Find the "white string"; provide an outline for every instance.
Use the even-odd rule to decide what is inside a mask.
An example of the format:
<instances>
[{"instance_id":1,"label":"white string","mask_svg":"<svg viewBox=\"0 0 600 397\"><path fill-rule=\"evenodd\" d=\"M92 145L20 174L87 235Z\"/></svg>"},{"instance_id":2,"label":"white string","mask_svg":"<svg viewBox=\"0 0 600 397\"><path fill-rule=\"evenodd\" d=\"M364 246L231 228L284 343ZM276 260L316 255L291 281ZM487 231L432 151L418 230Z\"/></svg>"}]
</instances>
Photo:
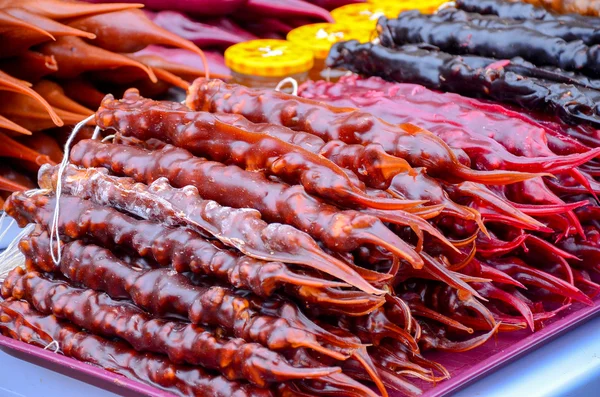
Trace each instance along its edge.
<instances>
[{"instance_id":1,"label":"white string","mask_svg":"<svg viewBox=\"0 0 600 397\"><path fill-rule=\"evenodd\" d=\"M61 259L60 238L58 228L58 223L60 207L60 199L62 191L62 176L69 162L69 152L71 144L82 127L94 119L95 115L92 115L77 124L72 131L64 146L64 155L62 160L58 169L54 211L51 225L50 244L50 252L54 263L58 265ZM53 243L56 238L56 252Z\"/></svg>"},{"instance_id":2,"label":"white string","mask_svg":"<svg viewBox=\"0 0 600 397\"><path fill-rule=\"evenodd\" d=\"M288 83L292 85L293 88L292 95L297 96L298 92L298 83L294 78L290 77L286 77L278 83L276 87L275 86L275 91L280 91L283 86Z\"/></svg>"},{"instance_id":3,"label":"white string","mask_svg":"<svg viewBox=\"0 0 600 397\"><path fill-rule=\"evenodd\" d=\"M10 223L8 225L5 230L4 229L0 235L0 241L2 241L12 226L15 224L15 220L13 218ZM2 221L4 220L6 213L3 213L2 218L1 220L0 218L0 230L2 227Z\"/></svg>"},{"instance_id":4,"label":"white string","mask_svg":"<svg viewBox=\"0 0 600 397\"><path fill-rule=\"evenodd\" d=\"M12 240L8 246L0 255L0 281L4 280L10 271L17 267L24 267L25 259L24 255L21 252L17 246L23 237L30 234L35 228L35 224L32 223L28 225Z\"/></svg>"},{"instance_id":5,"label":"white string","mask_svg":"<svg viewBox=\"0 0 600 397\"><path fill-rule=\"evenodd\" d=\"M7 215L5 211L2 211L2 215L0 215L0 231L2 228L3 223L6 218ZM1 241L1 237L0 239Z\"/></svg>"},{"instance_id":6,"label":"white string","mask_svg":"<svg viewBox=\"0 0 600 397\"><path fill-rule=\"evenodd\" d=\"M102 142L107 142L107 141L115 138L116 134L112 134L110 135L109 135L105 137L100 141Z\"/></svg>"},{"instance_id":7,"label":"white string","mask_svg":"<svg viewBox=\"0 0 600 397\"><path fill-rule=\"evenodd\" d=\"M47 346L42 349L47 350L52 346L54 347L54 351L52 352L56 353L60 350L60 346L58 342L56 340L52 340Z\"/></svg>"},{"instance_id":8,"label":"white string","mask_svg":"<svg viewBox=\"0 0 600 397\"><path fill-rule=\"evenodd\" d=\"M0 214L0 230L2 230L0 234L0 241L2 241L7 234L11 228L16 222L15 219L11 219L11 221L8 225L3 231L2 229L2 228L4 221L7 217L7 213L3 211L1 216ZM32 197L35 195L45 192L49 191L48 190L42 189L33 189L26 191L25 191L21 193L28 197Z\"/></svg>"},{"instance_id":9,"label":"white string","mask_svg":"<svg viewBox=\"0 0 600 397\"><path fill-rule=\"evenodd\" d=\"M32 197L36 195L42 194L46 194L51 192L51 190L49 189L45 189L35 188L37 189L33 189L26 191L24 191L23 194L27 197Z\"/></svg>"},{"instance_id":10,"label":"white string","mask_svg":"<svg viewBox=\"0 0 600 397\"><path fill-rule=\"evenodd\" d=\"M454 1L449 1L440 5L434 12L434 14L437 14L438 12L443 10L447 8L455 8L456 6L456 2Z\"/></svg>"},{"instance_id":11,"label":"white string","mask_svg":"<svg viewBox=\"0 0 600 397\"><path fill-rule=\"evenodd\" d=\"M328 82L330 82L331 78L331 70L333 70L329 67L327 67L325 71L325 75L327 83Z\"/></svg>"},{"instance_id":12,"label":"white string","mask_svg":"<svg viewBox=\"0 0 600 397\"><path fill-rule=\"evenodd\" d=\"M100 135L101 130L99 126L96 126L95 128L91 139L96 140L97 140Z\"/></svg>"}]
</instances>

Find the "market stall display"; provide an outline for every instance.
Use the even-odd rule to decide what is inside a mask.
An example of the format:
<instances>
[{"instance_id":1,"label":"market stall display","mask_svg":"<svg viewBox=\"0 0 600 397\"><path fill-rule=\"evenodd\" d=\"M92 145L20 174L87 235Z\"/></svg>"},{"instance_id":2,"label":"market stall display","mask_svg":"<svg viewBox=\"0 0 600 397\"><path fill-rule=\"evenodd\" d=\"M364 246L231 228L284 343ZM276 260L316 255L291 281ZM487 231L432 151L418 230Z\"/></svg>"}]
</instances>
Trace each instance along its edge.
<instances>
[{"instance_id":1,"label":"market stall display","mask_svg":"<svg viewBox=\"0 0 600 397\"><path fill-rule=\"evenodd\" d=\"M143 384L136 390L185 396L434 396L457 387L456 381L491 368L489 361L507 360L498 349L516 354L538 342L506 344L546 327L555 332L596 313L600 251L599 80L595 69L596 33L588 17L559 15L521 3L463 0L437 9L439 2L423 2L417 11L409 3L317 1L270 2L249 0L224 2L209 12L209 2L147 2L151 11L140 11L137 4L33 3L6 15L8 37L19 29L28 29L22 43L10 40L7 51L27 53L27 64L14 55L1 60L3 90L20 95L0 107L13 131L6 135L6 153L20 159L33 178L2 169L8 191L0 226L10 218L23 229L0 256L0 346L28 344L87 363L99 368L94 375L107 379L107 371ZM510 45L511 32L531 39L519 46ZM39 112L23 111L29 100L37 104ZM75 128L56 132L58 120ZM27 26L40 16L49 17L43 24ZM342 71L332 80L326 66ZM208 56L195 45L217 50ZM282 84L291 82L292 92L282 91ZM61 39L78 51L69 54ZM35 131L32 139L15 135ZM56 61L43 68L44 57ZM116 40L120 32L132 40Z\"/></svg>"},{"instance_id":2,"label":"market stall display","mask_svg":"<svg viewBox=\"0 0 600 397\"><path fill-rule=\"evenodd\" d=\"M35 221L39 228L19 243L30 273L15 269L5 280L4 298L25 298L39 313L41 301L18 285L19 276L48 284L48 292L56 288L85 296L91 293L68 288L34 271L59 272L74 285L104 291L113 299L128 299L151 316L178 315L193 323L220 327L226 334L282 352L290 364L321 379L317 385L301 374L301 380L286 379L286 387L318 393L327 387L368 396L371 392L349 379L372 379L385 395L385 387L413 394L419 389L398 374L434 381L449 376L442 367L419 356L420 348L458 351L476 347L500 330L534 327L561 310L529 307L524 294L500 288L502 284L537 286L550 293L589 303L589 299L576 287L561 279L561 274L535 269L515 257L511 262L489 260L512 249L479 223L491 240L483 238L445 230L440 205L427 206L425 200L387 196L384 190L369 189L374 208L345 200L341 182L354 174L339 174L343 179L334 183L338 165L312 159L310 151L296 146L293 152L276 136L300 137L280 111L263 112L258 104L281 106L282 111L299 100L292 95L256 90L200 79L191 87L186 105L147 100L130 90L120 102L108 96L96 114L96 124L103 129L117 129L116 144L83 139L71 151L71 163L58 185L58 167L44 166L38 178L44 190L33 195L15 192L4 207L22 226ZM275 259L273 270L282 269L280 261L295 264L281 280L273 273L269 289L251 274L230 286L214 286L208 277L214 276L226 283L237 279L225 268L219 271L208 265L219 251L204 240L207 232L226 246L238 248L249 257L245 267L257 260L255 272ZM295 128L327 141L338 136L336 122L325 123L323 133L301 116L319 109L323 118L340 119L339 128L347 128L358 113L304 100L296 112ZM267 321L238 311L243 307L284 319L276 310L292 310L290 298L312 309L296 320L289 313L275 331L259 331L257 327ZM537 176L516 172L475 172L457 162L455 178L466 177L505 184ZM279 298L267 304L255 296L245 304L234 288L245 285L268 297L280 286ZM530 253L548 249L560 258L564 253L536 236L527 234ZM260 254L251 226L258 220L290 224L264 223L263 241L272 247ZM232 381L237 379L225 364L208 364L204 358L190 356L189 360L220 371ZM62 238L60 262L54 264L51 231L58 230ZM233 237L213 229L218 219L245 232ZM108 167L110 171L150 185L146 187L90 167ZM246 97L247 108L228 108L227 99ZM192 111L188 108L241 113L249 118ZM248 372L239 366L239 375L261 387L268 387ZM167 236L192 232L185 247ZM326 178L338 189L316 188L319 181L310 175ZM246 168L269 170L281 180L276 182ZM249 152L229 152L227 142L247 145ZM450 298L451 306L432 304L440 293ZM156 261L183 273L177 277L167 270L154 269ZM408 152L403 155L408 169L420 159ZM57 201L70 210L52 218ZM63 315L48 300L49 309L39 315ZM394 292L384 299L380 287L394 285ZM260 200L260 191L279 198L276 202ZM312 341L305 347L319 353L314 355L300 347L298 340ZM389 125L387 134L403 135L402 129ZM254 214L225 207L217 205L257 209ZM63 197L53 198L47 194L60 186ZM402 153L379 141L392 157ZM537 228L548 231L548 227L523 214ZM223 307L229 299L240 308L232 311ZM407 227L387 229L380 220ZM475 259L472 243L486 256ZM475 225L478 212L471 209L469 222ZM187 249L192 255L192 265L181 256ZM522 212L498 196L516 215ZM208 156L221 164L197 158L193 154ZM442 374L430 377L428 368L436 368ZM272 97L258 102L251 98L267 94ZM556 208L557 217L573 208ZM115 330L127 340L133 341L127 332ZM252 150L253 142L264 146L264 150ZM137 221L119 210L148 220ZM149 237L151 229L166 237ZM185 276L189 270L206 277ZM314 243L313 238L324 244L325 252ZM447 248L432 242L436 239L447 243ZM502 305L487 306L488 298ZM284 394L283 386L269 391ZM355 182L351 190L366 189ZM74 324L87 328L83 318ZM293 172L292 160L302 167ZM250 318L257 325L242 325ZM367 351L360 343L374 344ZM304 331L313 338L297 336ZM333 199L337 207L322 200ZM142 249L150 243L157 249ZM298 185L291 188L282 181ZM306 248L297 245L306 240Z\"/></svg>"}]
</instances>

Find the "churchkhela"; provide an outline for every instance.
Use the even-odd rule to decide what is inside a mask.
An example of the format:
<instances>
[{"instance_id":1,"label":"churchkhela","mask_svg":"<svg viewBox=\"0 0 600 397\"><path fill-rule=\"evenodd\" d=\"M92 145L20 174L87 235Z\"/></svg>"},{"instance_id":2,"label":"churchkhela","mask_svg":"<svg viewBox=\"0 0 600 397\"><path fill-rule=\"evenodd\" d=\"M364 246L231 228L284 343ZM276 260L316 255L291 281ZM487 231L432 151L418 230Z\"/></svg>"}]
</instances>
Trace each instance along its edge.
<instances>
[{"instance_id":1,"label":"churchkhela","mask_svg":"<svg viewBox=\"0 0 600 397\"><path fill-rule=\"evenodd\" d=\"M136 90L127 90L121 100L107 94L93 118L100 133L75 140L64 163L39 167L37 190L23 180L29 190L11 194L3 208L25 230L0 257L3 279L0 307L0 333L42 347L55 344L57 352L178 395L334 396L419 395L424 389L453 375L428 355L431 350L450 355L480 347L498 333L540 328L574 302L590 305L600 287L592 276L597 247L596 157L600 154L565 132L510 109L407 85L349 76L336 83L307 83L300 87L299 96L238 86L201 77L190 87L185 103L147 99ZM541 142L520 150L515 141L530 134ZM429 116L435 108L452 102L441 119ZM517 138L502 132L507 128L518 132ZM477 128L489 122L490 130Z\"/></svg>"}]
</instances>

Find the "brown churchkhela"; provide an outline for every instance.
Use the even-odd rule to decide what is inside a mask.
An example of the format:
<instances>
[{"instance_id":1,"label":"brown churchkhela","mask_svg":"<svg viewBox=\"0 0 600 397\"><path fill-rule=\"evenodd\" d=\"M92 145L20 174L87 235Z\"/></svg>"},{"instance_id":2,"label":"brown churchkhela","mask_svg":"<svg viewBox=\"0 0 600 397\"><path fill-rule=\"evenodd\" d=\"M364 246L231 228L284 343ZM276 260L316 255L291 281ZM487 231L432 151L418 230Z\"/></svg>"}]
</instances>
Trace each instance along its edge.
<instances>
[{"instance_id":1,"label":"brown churchkhela","mask_svg":"<svg viewBox=\"0 0 600 397\"><path fill-rule=\"evenodd\" d=\"M288 223L308 232L320 240L332 250L341 252L354 250L364 244L380 246L408 261L418 268L425 266L433 271L444 273L450 282L476 294L467 284L447 273L445 267L432 258L425 261L410 245L399 238L377 218L357 211L342 211L307 194L301 186L292 186L267 180L264 175L243 170L235 166L227 166L195 157L185 150L167 145L156 151L150 151L137 147L112 144L102 144L92 140L78 142L71 152L71 161L75 164L86 167L102 166L135 179L140 182L150 183L164 176L163 170L170 169L169 182L182 187L192 184L203 199L209 199L238 208L253 207L259 211L267 221ZM351 282L345 275L335 275L341 279L368 292L372 287L364 288L358 285L361 279ZM188 199L195 194L181 194ZM161 188L157 193L165 193Z\"/></svg>"},{"instance_id":2,"label":"brown churchkhela","mask_svg":"<svg viewBox=\"0 0 600 397\"><path fill-rule=\"evenodd\" d=\"M38 47L39 52L46 55L53 56L59 64L59 69L53 75L59 78L75 78L85 72L116 68L124 66L131 66L136 67L144 71L150 78L154 82L156 82L156 77L149 68L141 63L123 55L118 54L87 44L82 39L71 36L66 36Z\"/></svg>"},{"instance_id":3,"label":"brown churchkhela","mask_svg":"<svg viewBox=\"0 0 600 397\"><path fill-rule=\"evenodd\" d=\"M45 55L38 52L29 50L18 57L0 60L0 69L14 77L22 79L26 79L30 82L36 82L43 77L58 71L58 66L55 58L51 56Z\"/></svg>"},{"instance_id":4,"label":"brown churchkhela","mask_svg":"<svg viewBox=\"0 0 600 397\"><path fill-rule=\"evenodd\" d=\"M265 219L274 222L286 222L308 232L332 249L338 251L349 251L365 243L380 245L408 260L416 266L421 266L422 260L413 249L393 234L376 218L353 211L341 211L308 195L303 188L270 181L260 174L245 171L235 166L228 166L196 158L187 151L168 145L157 151L150 152L141 148L99 144L90 140L78 143L71 153L71 162L87 167L105 166L132 177L141 182L151 182L161 177L159 169L172 169L175 161L182 172L170 176L170 182L181 187L193 184L204 199L211 199L236 208L253 207L260 211ZM318 217L316 222L308 218L307 213L312 213ZM216 190L213 185L218 182L221 186ZM302 214L298 206L301 202L303 206ZM280 205L274 206L271 197Z\"/></svg>"},{"instance_id":5,"label":"brown churchkhela","mask_svg":"<svg viewBox=\"0 0 600 397\"><path fill-rule=\"evenodd\" d=\"M294 384L284 383L270 389L260 388L243 382L227 380L225 377L205 371L202 367L174 364L163 355L138 352L125 343L103 338L89 333L53 315L42 315L27 302L10 299L0 303L0 332L13 338L42 347L56 341L63 354L153 386L157 388L179 396L202 396L229 397L306 396L300 390L308 392L315 396L326 395L334 390L339 394L351 397L376 397L372 391L343 374L335 374L321 378L319 383L314 384L309 380L299 381ZM319 363L300 351L292 360L295 366L313 366Z\"/></svg>"},{"instance_id":6,"label":"brown churchkhela","mask_svg":"<svg viewBox=\"0 0 600 397\"><path fill-rule=\"evenodd\" d=\"M198 78L190 88L186 102L190 109L239 114L254 122L268 122L302 130L318 136L325 140L339 140L351 144L359 143L364 144L377 143L383 146L386 152L406 160L414 167L426 167L432 175L449 176L460 179L492 184L507 184L529 179L538 175L525 173L496 171L484 172L473 170L460 163L454 152L439 138L427 131L410 124L393 125L359 110L348 108L336 108L317 101L310 100L271 90L257 90L213 80Z\"/></svg>"},{"instance_id":7,"label":"brown churchkhela","mask_svg":"<svg viewBox=\"0 0 600 397\"><path fill-rule=\"evenodd\" d=\"M162 45L184 48L202 56L202 51L191 42L161 28L148 19L140 9L130 9L86 16L69 21L70 26L95 34L94 43L100 47L116 53L131 53L136 52L151 44ZM114 40L120 36L126 36L128 40Z\"/></svg>"},{"instance_id":8,"label":"brown churchkhela","mask_svg":"<svg viewBox=\"0 0 600 397\"><path fill-rule=\"evenodd\" d=\"M0 181L5 181L8 186L12 187L12 189L7 189L10 191L19 191L33 189L37 186L34 181L25 175L14 170L10 166L6 165L0 165Z\"/></svg>"},{"instance_id":9,"label":"brown churchkhela","mask_svg":"<svg viewBox=\"0 0 600 397\"><path fill-rule=\"evenodd\" d=\"M196 303L187 313L199 320L198 314L206 320L207 316L227 330L233 326L218 311L230 312L215 302L216 295L198 300L191 297L195 293L188 282L184 282L175 287L173 277L165 278L169 273L160 274L161 270L152 270L136 271L116 262L115 258L109 254L104 265L96 260L95 266L92 258L104 257L107 252L92 246L85 247L82 243L66 243L61 270L77 284L83 282L86 286L99 290L108 290L109 295L123 298L129 295L125 290L127 282L134 282L131 292L136 303L160 316L178 313L185 316L187 302L197 301L205 309L210 305L216 305L212 315L208 313L201 314ZM36 258L28 263L28 268L40 268L44 270L52 270L55 266L49 254L49 240L47 235L38 237L34 236L21 240L21 246L28 258ZM251 306L289 320L294 319L294 314L287 309L282 309L281 303L270 303L253 301ZM261 332L255 326L250 328L250 332L265 336L269 335L269 346L274 349L279 347L286 350L285 346L273 339L280 333L287 333L280 322L276 324L277 333ZM344 343L347 339L329 335L329 342ZM394 337L389 328L382 337ZM154 285L162 293L156 294L153 290ZM382 319L378 318L372 325L380 324ZM361 327L372 327L366 321ZM133 275L137 273L141 275L135 281ZM242 324L235 323L234 327L239 328ZM306 337L298 338L306 343ZM257 320L257 324L262 324L262 320ZM378 332L376 326L372 332Z\"/></svg>"},{"instance_id":10,"label":"brown churchkhela","mask_svg":"<svg viewBox=\"0 0 600 397\"><path fill-rule=\"evenodd\" d=\"M477 294L470 286L448 272L444 265L424 253L420 254L409 244L398 237L376 217L362 212L350 210L341 211L337 208L307 194L301 186L293 186L269 180L262 174L243 170L235 166L228 166L195 157L185 150L168 145L152 151L137 147L111 144L102 144L92 140L78 142L71 152L71 162L86 167L103 166L123 175L130 176L140 182L150 183L166 175L162 171L169 168L173 171L168 175L170 184L181 187L194 186L198 191L181 192L179 200L190 201L199 193L200 197L238 208L252 207L258 210L266 221L287 223L309 233L334 252L349 252L365 244L372 244L383 248L406 260L418 269L424 266L426 270L437 274L453 286ZM366 292L373 291L373 287L363 287L362 278L352 281L343 274L335 274L330 269L329 273ZM170 194L168 189L155 189L155 193L161 195ZM336 267L342 266L336 261Z\"/></svg>"},{"instance_id":11,"label":"brown churchkhela","mask_svg":"<svg viewBox=\"0 0 600 397\"><path fill-rule=\"evenodd\" d=\"M97 246L83 244L79 241L66 243L62 250L63 257L59 268L55 265L49 253L49 236L43 233L39 236L33 236L21 242L20 249L31 259L29 267L46 271L60 271L75 284L105 292L113 299L130 299L137 305L157 316L177 316L189 319L192 323L219 326L236 337L262 344L272 349L285 349L308 347L341 360L352 353L352 349L357 347L356 343L331 338L331 335L305 318L294 305L281 302L263 302L259 300L253 302L225 287L203 287L192 284L190 280L182 275L173 273L167 269L153 269L137 270L130 267L107 250ZM326 337L328 343L338 343L337 351L323 347L316 336ZM93 255L103 255L105 259L97 260ZM267 315L256 312L254 308L264 311ZM270 313L275 314L281 318L272 317Z\"/></svg>"},{"instance_id":12,"label":"brown churchkhela","mask_svg":"<svg viewBox=\"0 0 600 397\"><path fill-rule=\"evenodd\" d=\"M84 331L68 322L58 319L52 315L42 315L24 301L8 300L0 303L0 330L3 334L24 342L44 347L55 341L60 347L63 354L81 361L96 365L123 376L149 384L160 389L180 396L201 395L209 395L217 397L262 397L273 396L272 391L233 381L205 372L202 368L173 364L165 356L147 353L139 353L125 343L102 338Z\"/></svg>"},{"instance_id":13,"label":"brown churchkhela","mask_svg":"<svg viewBox=\"0 0 600 397\"><path fill-rule=\"evenodd\" d=\"M96 178L81 178L81 182L83 182L95 179ZM77 194L81 194L83 190L75 188L73 191L77 192ZM106 197L106 196L105 192L103 192L98 194L101 196ZM49 178L47 178L43 176L44 172L42 172L42 181ZM68 181L68 177L65 181L67 182L66 186L69 186L69 183L73 183ZM122 197L122 195L117 193L117 197ZM46 183L41 182L43 186L46 186ZM108 201L104 201L107 202L111 202L109 198ZM89 170L85 171L89 173ZM114 202L111 203L114 205ZM107 200L106 198L104 199ZM138 202L139 204L139 199Z\"/></svg>"},{"instance_id":14,"label":"brown churchkhela","mask_svg":"<svg viewBox=\"0 0 600 397\"><path fill-rule=\"evenodd\" d=\"M113 128L126 136L132 136L142 140L155 138L188 150L198 156L210 155L215 161L234 164L252 170L264 170L291 184L301 184L310 193L332 200L345 200L344 204L351 206L359 205L385 209L400 209L410 207L419 203L380 199L369 197L353 183L345 172L335 165L310 151L293 145L269 134L256 131L248 131L221 121L219 117L208 113L186 111L185 107L174 109L172 105L143 99L136 90L128 90L121 101L116 101L110 95L104 100L97 114L96 120L99 127L105 129ZM179 125L186 125L185 129L175 127ZM166 121L158 124L157 119ZM150 127L141 129L141 125Z\"/></svg>"},{"instance_id":15,"label":"brown churchkhela","mask_svg":"<svg viewBox=\"0 0 600 397\"><path fill-rule=\"evenodd\" d=\"M89 109L66 96L62 87L57 83L47 80L41 80L34 84L32 88L37 92L53 107L74 113L84 115L90 115L94 113L91 109Z\"/></svg>"},{"instance_id":16,"label":"brown churchkhela","mask_svg":"<svg viewBox=\"0 0 600 397\"><path fill-rule=\"evenodd\" d=\"M83 2L66 2L58 0L21 0L18 7L33 13L57 20L79 17L117 11L128 9L134 9L143 7L143 4L114 3L110 4L91 4ZM12 0L0 0L0 9L15 5Z\"/></svg>"},{"instance_id":17,"label":"brown churchkhela","mask_svg":"<svg viewBox=\"0 0 600 397\"><path fill-rule=\"evenodd\" d=\"M261 219L258 212L247 208L235 209L222 206L213 201L202 199L195 188L187 185L180 189L172 188L164 178L156 180L148 186L134 183L132 179L111 177L99 169L78 170L74 165L66 169L66 177L63 181L63 191L90 199L101 205L111 205L145 219L151 218L173 226L189 226L199 233L212 235L226 245L237 248L247 255L259 259L305 265L325 272L366 290L371 293L382 293L369 284L357 273L341 261L325 253L310 236L288 225L278 224L268 224ZM39 182L42 187L52 189L56 186L56 168L45 167L40 170Z\"/></svg>"},{"instance_id":18,"label":"brown churchkhela","mask_svg":"<svg viewBox=\"0 0 600 397\"><path fill-rule=\"evenodd\" d=\"M17 2L0 1L0 89L0 128L24 134L29 134L64 125L69 129L93 112L84 106L96 108L104 94L91 85L92 81L99 88L119 92L132 86L138 86L147 95L163 95L173 86L187 90L190 81L201 75L208 75L208 68L202 52L195 44L163 29L149 20L140 9L141 4L92 4L76 1L46 0L36 1L25 0ZM158 56L137 56L131 53L156 44L171 45L193 52L204 60L204 68L193 68L167 61ZM38 170L28 166L23 167L19 161L12 161L11 165L18 171L24 168L33 173ZM168 70L162 69L160 65L166 66ZM68 86L67 94L62 90Z\"/></svg>"},{"instance_id":19,"label":"brown churchkhela","mask_svg":"<svg viewBox=\"0 0 600 397\"><path fill-rule=\"evenodd\" d=\"M227 117L217 116L203 112L185 112L185 108L173 108L173 104L156 102L142 99L135 90L126 91L124 100L116 101L108 96L99 110L96 119L97 125L104 129L114 128L125 136L132 136L142 140L158 139L189 150L196 155L207 156L212 159L227 164L234 164L249 170L261 170L278 177L286 183L303 185L307 192L350 207L363 206L378 209L397 210L392 212L372 212L385 221L413 227L422 242L421 229L428 232L446 244L451 245L439 231L417 216L397 209L414 207L422 202L389 198L368 197L364 190L358 188L343 170L310 150L306 150L270 134L253 129L238 128L226 122ZM185 129L176 126L186 125Z\"/></svg>"},{"instance_id":20,"label":"brown churchkhela","mask_svg":"<svg viewBox=\"0 0 600 397\"><path fill-rule=\"evenodd\" d=\"M23 136L17 137L18 142L22 143L42 155L48 156L52 162L59 164L61 162L63 157L63 150L51 135L43 132L39 132L30 136Z\"/></svg>"},{"instance_id":21,"label":"brown churchkhela","mask_svg":"<svg viewBox=\"0 0 600 397\"><path fill-rule=\"evenodd\" d=\"M30 163L35 166L47 163L54 164L54 163L48 156L35 151L36 150L31 149L12 138L0 132L0 141L3 146L2 153L0 153L0 157L5 157L23 160L25 162Z\"/></svg>"},{"instance_id":22,"label":"brown churchkhela","mask_svg":"<svg viewBox=\"0 0 600 397\"><path fill-rule=\"evenodd\" d=\"M219 371L229 380L244 379L263 388L269 383L300 379L320 378L337 372L341 372L341 368L294 368L282 356L255 343L246 343L243 339L218 337L215 332L188 323L155 319L133 304L114 300L104 293L76 288L63 281L50 279L37 272L26 272L20 268L15 268L2 284L2 296L6 298L25 299L41 314L53 314L89 331L105 337L118 337L128 342L138 351L146 351L165 354L175 363L185 363Z\"/></svg>"},{"instance_id":23,"label":"brown churchkhela","mask_svg":"<svg viewBox=\"0 0 600 397\"><path fill-rule=\"evenodd\" d=\"M39 103L47 112L53 123L59 126L63 125L59 116L56 112L37 92L30 88L30 84L25 81L16 79L1 71L0 72L0 90L12 92L28 96Z\"/></svg>"},{"instance_id":24,"label":"brown churchkhela","mask_svg":"<svg viewBox=\"0 0 600 397\"><path fill-rule=\"evenodd\" d=\"M52 118L37 99L29 97L12 92L0 92L0 112L12 121L33 132L55 127L56 125ZM71 125L79 122L87 116L56 108L52 108L53 112L58 116L62 124Z\"/></svg>"},{"instance_id":25,"label":"brown churchkhela","mask_svg":"<svg viewBox=\"0 0 600 397\"><path fill-rule=\"evenodd\" d=\"M92 83L82 78L78 78L62 82L62 87L68 97L87 107L96 108L101 102L104 97L104 94L98 90Z\"/></svg>"},{"instance_id":26,"label":"brown churchkhela","mask_svg":"<svg viewBox=\"0 0 600 397\"><path fill-rule=\"evenodd\" d=\"M192 230L177 227L173 228L148 221L136 220L111 208L104 207L75 197L61 197L61 208L69 208L69 212L61 212L58 225L61 234L71 239L84 239L111 249L118 247L130 250L161 266L169 266L179 272L189 271L218 278L237 288L249 289L261 296L270 296L280 287L287 286L286 291L316 305L328 307L341 307L347 313L363 314L376 308L384 303L383 299L355 291L330 289L346 284L295 272L282 262L266 262L217 247ZM6 204L5 210L22 225L33 222L37 223L49 230L56 199L40 195L30 197L22 194L12 196Z\"/></svg>"},{"instance_id":27,"label":"brown churchkhela","mask_svg":"<svg viewBox=\"0 0 600 397\"><path fill-rule=\"evenodd\" d=\"M42 29L34 25L15 17L4 11L0 9L0 20L2 23L0 27L0 34L5 34L17 30L28 31L32 31L46 36L51 39L53 36L46 32Z\"/></svg>"},{"instance_id":28,"label":"brown churchkhela","mask_svg":"<svg viewBox=\"0 0 600 397\"><path fill-rule=\"evenodd\" d=\"M76 144L71 153L71 160L74 164L86 167L94 167L103 166L142 182L150 183L165 175L160 170L177 168L179 172L172 172L168 179L173 185L181 187L194 184L202 198L239 208L255 207L267 221L289 223L321 240L327 246L336 251L349 251L365 243L381 245L387 248L418 266L422 265L422 260L409 248L403 251L396 247L408 247L375 218L355 211L339 211L334 207L308 195L301 186L292 186L271 181L262 175L243 170L236 166L229 166L195 157L185 150L169 145L155 151L149 151L138 147L104 144L88 140ZM308 219L308 213L313 214L311 218L317 216L316 220ZM221 185L216 190L216 184Z\"/></svg>"},{"instance_id":29,"label":"brown churchkhela","mask_svg":"<svg viewBox=\"0 0 600 397\"><path fill-rule=\"evenodd\" d=\"M36 26L39 30L21 29L2 33L2 54L0 54L0 58L9 58L14 56L18 56L26 52L31 47L42 44L49 41L53 41L61 37L71 36L76 37L87 37L93 39L95 35L75 29L42 16L30 13L25 10L17 8L4 8L3 11L13 16Z\"/></svg>"},{"instance_id":30,"label":"brown churchkhela","mask_svg":"<svg viewBox=\"0 0 600 397\"><path fill-rule=\"evenodd\" d=\"M95 246L88 246L76 241L64 245L60 271L75 284L102 291L115 298L131 298L135 304L147 310L155 316L174 316L188 318L194 324L201 323L218 326L234 336L263 344L273 350L298 350L305 346L339 360L346 360L350 355L357 356L355 351L360 345L358 339L345 337L341 338L322 329L303 316L294 305L281 301L264 301L235 294L224 287L194 285L183 275L174 275L166 269L134 270L106 250ZM56 266L49 254L49 237L44 233L21 241L21 248L31 260L27 265L30 269L55 270ZM356 383L352 388L360 395L370 395L366 388ZM322 347L315 339L316 335L326 341L328 348ZM98 259L104 257L104 263ZM260 315L255 310L265 313Z\"/></svg>"}]
</instances>

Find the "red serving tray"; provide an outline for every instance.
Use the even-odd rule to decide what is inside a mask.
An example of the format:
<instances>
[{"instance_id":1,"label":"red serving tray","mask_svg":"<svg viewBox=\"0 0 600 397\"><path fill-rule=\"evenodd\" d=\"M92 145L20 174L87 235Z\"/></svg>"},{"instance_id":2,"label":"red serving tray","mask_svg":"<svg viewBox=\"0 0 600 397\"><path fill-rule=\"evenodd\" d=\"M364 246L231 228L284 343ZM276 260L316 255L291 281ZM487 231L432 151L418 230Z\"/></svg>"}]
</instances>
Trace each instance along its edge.
<instances>
[{"instance_id":1,"label":"red serving tray","mask_svg":"<svg viewBox=\"0 0 600 397\"><path fill-rule=\"evenodd\" d=\"M426 355L442 364L452 373L452 378L436 385L418 384L424 391L423 397L438 397L445 396L462 388L517 358L539 347L567 331L583 323L600 313L600 297L595 299L593 306L573 305L548 322L545 328L535 333L524 331L500 334L497 338L469 352L448 354L437 352ZM91 365L0 335L0 349L13 356L124 396L137 396L141 395L157 397L169 396L170 394ZM391 393L390 397L399 397L399 394Z\"/></svg>"}]
</instances>

